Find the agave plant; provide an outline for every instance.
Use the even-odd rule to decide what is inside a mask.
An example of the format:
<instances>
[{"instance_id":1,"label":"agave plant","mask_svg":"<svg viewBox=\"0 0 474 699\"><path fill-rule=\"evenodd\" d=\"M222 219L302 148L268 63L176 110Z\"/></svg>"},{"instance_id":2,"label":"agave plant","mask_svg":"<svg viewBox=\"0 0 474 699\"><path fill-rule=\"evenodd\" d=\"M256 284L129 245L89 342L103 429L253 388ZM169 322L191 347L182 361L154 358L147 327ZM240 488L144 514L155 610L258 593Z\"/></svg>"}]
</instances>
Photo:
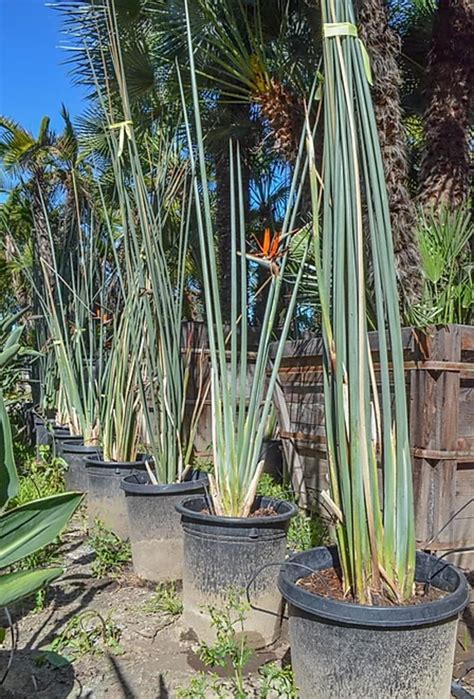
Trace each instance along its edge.
<instances>
[{"instance_id":1,"label":"agave plant","mask_svg":"<svg viewBox=\"0 0 474 699\"><path fill-rule=\"evenodd\" d=\"M62 568L35 569L9 572L8 568L23 558L51 542L62 530L78 506L82 498L82 493L65 493L34 501L6 512L1 512L8 504L9 499L15 496L18 490L18 477L14 461L11 429L3 398L0 391L0 570L8 569L0 574L0 608L5 607L35 592L62 574ZM11 353L10 360L15 355Z\"/></svg>"},{"instance_id":2,"label":"agave plant","mask_svg":"<svg viewBox=\"0 0 474 699\"><path fill-rule=\"evenodd\" d=\"M322 4L324 27L324 96L325 124L323 218L322 236L318 223L320 195L311 134L308 128L308 147L312 196L314 245L324 346L324 383L325 413L331 499L345 590L361 603L371 604L384 593L399 602L412 595L415 563L414 512L403 355L392 236L381 155L370 92L370 66L366 52L358 37L351 0L339 0L336 4L325 0ZM367 247L373 272L378 343L377 358L373 355L369 339L366 295L368 267ZM378 460L383 468L383 488L378 487Z\"/></svg>"}]
</instances>

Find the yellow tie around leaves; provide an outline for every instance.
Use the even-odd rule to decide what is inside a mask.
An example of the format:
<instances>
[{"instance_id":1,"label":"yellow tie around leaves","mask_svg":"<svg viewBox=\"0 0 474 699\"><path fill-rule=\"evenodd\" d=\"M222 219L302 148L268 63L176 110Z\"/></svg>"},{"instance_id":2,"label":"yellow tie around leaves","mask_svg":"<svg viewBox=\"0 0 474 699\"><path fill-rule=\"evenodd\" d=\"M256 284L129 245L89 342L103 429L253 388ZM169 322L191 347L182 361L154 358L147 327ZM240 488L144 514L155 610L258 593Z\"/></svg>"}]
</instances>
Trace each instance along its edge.
<instances>
[{"instance_id":1,"label":"yellow tie around leaves","mask_svg":"<svg viewBox=\"0 0 474 699\"><path fill-rule=\"evenodd\" d=\"M360 47L366 76L369 84L373 84L371 68L369 55L363 42L358 36L358 32L357 28L354 24L347 22L342 22L338 23L325 23L323 26L323 37L326 38L342 37L349 36L357 39Z\"/></svg>"},{"instance_id":2,"label":"yellow tie around leaves","mask_svg":"<svg viewBox=\"0 0 474 699\"><path fill-rule=\"evenodd\" d=\"M133 126L133 122L130 120L123 121L114 123L108 126L110 130L119 129L119 142L118 157L120 158L123 152L124 145L125 139L125 134L130 141L132 138L132 132L131 127Z\"/></svg>"}]
</instances>

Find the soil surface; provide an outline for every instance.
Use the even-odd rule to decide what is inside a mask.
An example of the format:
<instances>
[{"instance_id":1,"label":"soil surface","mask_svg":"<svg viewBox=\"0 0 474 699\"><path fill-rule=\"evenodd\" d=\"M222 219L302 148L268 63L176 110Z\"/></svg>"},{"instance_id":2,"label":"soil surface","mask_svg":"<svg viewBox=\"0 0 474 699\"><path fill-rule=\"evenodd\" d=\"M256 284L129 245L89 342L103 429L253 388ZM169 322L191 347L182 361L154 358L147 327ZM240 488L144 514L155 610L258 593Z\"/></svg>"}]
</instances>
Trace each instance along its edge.
<instances>
[{"instance_id":1,"label":"soil surface","mask_svg":"<svg viewBox=\"0 0 474 699\"><path fill-rule=\"evenodd\" d=\"M344 594L342 579L342 573L340 569L329 569L318 571L298 580L297 585L312 593L326 598L330 598L347 603L355 603L356 601L351 594ZM447 593L432 586L425 586L425 584L416 582L414 595L408 600L403 603L406 605L416 605L441 599L447 595ZM388 595L388 593L378 594L373 594L373 604L380 606L396 606L396 604Z\"/></svg>"},{"instance_id":2,"label":"soil surface","mask_svg":"<svg viewBox=\"0 0 474 699\"><path fill-rule=\"evenodd\" d=\"M180 624L180 617L160 612L147 612L147 605L154 592L154 587L135 577L130 566L118 580L110 578L99 580L93 577L91 567L95 556L85 537L83 520L76 516L69 532L64 536L60 554L64 568L64 575L49 588L44 609L34 612L34 600L10 609L15 637L15 650L9 673L0 688L0 698L8 699L178 699L178 688L187 688L195 673L206 670L196 654L196 642L186 637ZM69 620L82 614L86 610L97 611L104 620L111 620L119 633L119 649L106 648L95 654L87 653L63 667L55 667L44 654L44 649L63 632ZM453 696L468 699L474 692L474 597L460 625L454 670ZM287 640L283 640L279 645L255 654L249 664L246 688L248 699L258 697L258 668L269 661L286 662L289 656ZM9 628L0 650L0 681L10 660L11 640ZM274 692L267 699L281 699ZM215 669L220 676L225 676L224 672ZM224 693L224 697L231 697L231 693Z\"/></svg>"},{"instance_id":3,"label":"soil surface","mask_svg":"<svg viewBox=\"0 0 474 699\"><path fill-rule=\"evenodd\" d=\"M271 507L261 507L250 513L249 518L253 518L268 517L276 515L277 513L275 509Z\"/></svg>"}]
</instances>

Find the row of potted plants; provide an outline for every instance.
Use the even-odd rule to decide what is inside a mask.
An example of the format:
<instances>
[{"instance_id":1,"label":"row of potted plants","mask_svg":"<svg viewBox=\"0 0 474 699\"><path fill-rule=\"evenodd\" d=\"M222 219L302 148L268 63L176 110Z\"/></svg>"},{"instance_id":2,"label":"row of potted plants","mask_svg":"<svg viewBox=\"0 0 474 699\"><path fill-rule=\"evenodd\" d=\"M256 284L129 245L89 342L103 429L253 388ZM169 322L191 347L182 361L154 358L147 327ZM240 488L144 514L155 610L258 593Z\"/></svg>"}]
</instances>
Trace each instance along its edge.
<instances>
[{"instance_id":1,"label":"row of potted plants","mask_svg":"<svg viewBox=\"0 0 474 699\"><path fill-rule=\"evenodd\" d=\"M187 23L192 100L191 111L184 100L187 163L177 162L172 190L179 193L170 206L169 165L176 152L171 141L163 144L164 160L157 168L159 185L152 203L133 131L118 40L111 25L111 57L122 96L121 135L116 135L116 114L109 114L109 141L116 185L121 200L119 230L123 246L113 293L120 296L119 312L106 319L104 310L84 352L99 351L98 367L88 362L89 383L80 379L84 363L57 313L58 300L50 292L43 299L60 376L61 394L73 437L83 427L84 444L55 435L71 474L88 493L89 518L101 517L119 536L130 537L135 571L149 580L183 578L183 623L205 641L212 634L203 608L220 602L230 588L249 588L254 610L247 620L247 636L256 647L273 643L279 632L283 597L288 605L292 661L301 697L448 697L458 615L468 601L468 583L454 567L416 549L404 369L392 237L382 164L370 93L370 63L358 38L352 2L343 0L337 4L322 2L324 49L324 162L322 175L316 171L312 123L306 123L281 231L275 232L262 256L247 254L239 144L229 142L231 207L229 264L232 283L230 328L224 328L218 284L215 235L189 19ZM255 495L263 469L262 444L283 350L293 316L299 283L309 258L316 269L324 346L324 388L330 488L325 500L334 524L336 546L305 551L286 560L286 532L296 506ZM199 238L208 347L183 352L182 328L186 250L191 221ZM247 323L249 263L266 269L264 318L256 347L250 349ZM212 407L212 471L202 475L192 463L192 448L202 405L209 394ZM197 353L209 363L209 375L200 388L190 420L186 412L189 371ZM380 347L377 370L369 347L366 291L370 265ZM165 246L166 220L178 208L181 224L175 245ZM308 178L311 189L311 224L305 224L299 215L299 202ZM299 265L290 287L285 273L289 256L297 248ZM107 230L116 232L116 224L104 214ZM270 343L277 336L277 349L270 363ZM93 411L79 409L86 403Z\"/></svg>"}]
</instances>

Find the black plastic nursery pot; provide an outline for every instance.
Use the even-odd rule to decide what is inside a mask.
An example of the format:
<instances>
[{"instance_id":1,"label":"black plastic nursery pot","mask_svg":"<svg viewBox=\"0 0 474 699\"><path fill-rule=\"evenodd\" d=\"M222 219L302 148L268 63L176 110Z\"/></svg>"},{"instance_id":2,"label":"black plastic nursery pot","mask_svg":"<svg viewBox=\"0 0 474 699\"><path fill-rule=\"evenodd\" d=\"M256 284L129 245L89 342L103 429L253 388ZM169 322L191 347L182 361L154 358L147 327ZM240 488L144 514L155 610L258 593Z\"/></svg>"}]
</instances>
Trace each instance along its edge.
<instances>
[{"instance_id":1,"label":"black plastic nursery pot","mask_svg":"<svg viewBox=\"0 0 474 699\"><path fill-rule=\"evenodd\" d=\"M33 417L34 435L34 441L36 447L42 446L46 446L50 444L50 435L51 425L54 421L43 417L39 414L35 413Z\"/></svg>"},{"instance_id":2,"label":"black plastic nursery pot","mask_svg":"<svg viewBox=\"0 0 474 699\"><path fill-rule=\"evenodd\" d=\"M85 457L85 462L87 474L88 508L88 526L93 528L96 517L118 536L123 539L129 538L128 517L125 502L125 495L120 486L122 479L139 471L146 472L144 460L139 460L132 462L109 462L101 460L100 456Z\"/></svg>"},{"instance_id":3,"label":"black plastic nursery pot","mask_svg":"<svg viewBox=\"0 0 474 699\"><path fill-rule=\"evenodd\" d=\"M282 616L282 600L277 587L278 566L270 565L255 576L263 565L281 562L285 558L287 533L291 517L296 514L297 507L290 503L261 496L255 500L254 510L263 507L271 507L276 511L274 515L258 517L239 518L225 517L207 514L208 502L203 496L185 499L176 509L180 513L184 536L183 581L183 611L182 624L194 632L200 641L211 642L215 641L215 630L210 626L207 608L211 606L223 606L230 590L245 590L254 577L254 581L249 588L253 608L246 614L245 631L248 643L255 648L265 647L277 639L280 633Z\"/></svg>"},{"instance_id":4,"label":"black plastic nursery pot","mask_svg":"<svg viewBox=\"0 0 474 699\"><path fill-rule=\"evenodd\" d=\"M60 455L61 445L64 440L70 439L74 436L71 434L70 429L66 427L58 426L54 425L52 428L51 443L53 453L56 457Z\"/></svg>"},{"instance_id":5,"label":"black plastic nursery pot","mask_svg":"<svg viewBox=\"0 0 474 699\"><path fill-rule=\"evenodd\" d=\"M69 430L64 433L53 433L53 447L55 456L61 457L63 450L63 446L65 442L70 442L79 443L84 441L82 435L78 436L71 434Z\"/></svg>"},{"instance_id":6,"label":"black plastic nursery pot","mask_svg":"<svg viewBox=\"0 0 474 699\"><path fill-rule=\"evenodd\" d=\"M183 535L180 523L180 516L176 510L176 506L185 496L203 494L208 481L206 474L195 471L189 473L189 478L183 482L161 485L152 485L148 473L141 472L130 475L122 479L121 486L125 494L125 501L128 517L128 522L134 572L140 577L157 582L181 579L183 560Z\"/></svg>"},{"instance_id":7,"label":"black plastic nursery pot","mask_svg":"<svg viewBox=\"0 0 474 699\"><path fill-rule=\"evenodd\" d=\"M68 467L65 473L65 481L66 489L82 492L87 492L88 482L85 459L89 457L98 457L99 453L98 448L93 446L84 446L83 437L79 436L74 437L70 436L68 440L63 440L58 443L58 454L66 463Z\"/></svg>"},{"instance_id":8,"label":"black plastic nursery pot","mask_svg":"<svg viewBox=\"0 0 474 699\"><path fill-rule=\"evenodd\" d=\"M322 547L296 554L282 567L278 580L278 587L289 606L289 625L292 663L301 699L338 699L345 697L356 699L380 699L385 696L400 699L449 699L458 617L468 603L470 590L463 574L453 566L429 554L418 551L416 561L416 579L449 593L440 599L411 605L385 607L359 605L313 594L297 585L297 580L315 571L338 567L338 555L335 547Z\"/></svg>"},{"instance_id":9,"label":"black plastic nursery pot","mask_svg":"<svg viewBox=\"0 0 474 699\"><path fill-rule=\"evenodd\" d=\"M260 458L264 460L263 472L271 476L274 481L278 483L282 483L284 474L283 471L283 464L282 441L278 439L263 440Z\"/></svg>"}]
</instances>

